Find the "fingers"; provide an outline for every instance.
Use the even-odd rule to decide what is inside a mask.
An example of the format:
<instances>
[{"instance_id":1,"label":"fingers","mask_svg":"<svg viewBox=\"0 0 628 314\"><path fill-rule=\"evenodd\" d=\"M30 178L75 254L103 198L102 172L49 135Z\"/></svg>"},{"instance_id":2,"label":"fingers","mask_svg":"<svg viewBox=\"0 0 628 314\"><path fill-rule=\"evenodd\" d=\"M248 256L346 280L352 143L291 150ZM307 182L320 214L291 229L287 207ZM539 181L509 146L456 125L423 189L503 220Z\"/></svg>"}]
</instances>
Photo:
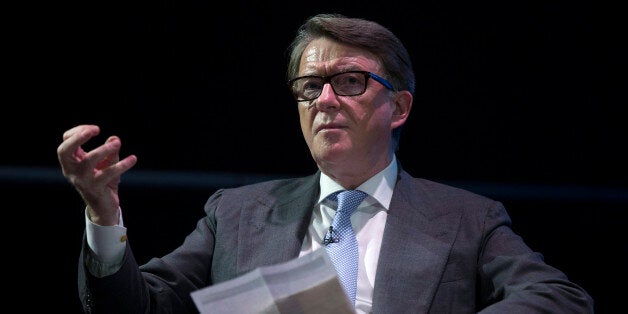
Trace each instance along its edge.
<instances>
[{"instance_id":1,"label":"fingers","mask_svg":"<svg viewBox=\"0 0 628 314\"><path fill-rule=\"evenodd\" d=\"M121 160L119 156L121 147L121 140L116 136L111 136L101 145L89 151L85 151L82 146L100 133L100 128L95 125L80 125L66 131L63 135L63 140L56 151L61 165L63 174L79 193L85 202L94 222L110 225L116 223L119 204L118 191L121 175L136 164L137 160L136 155L131 155Z\"/></svg>"},{"instance_id":2,"label":"fingers","mask_svg":"<svg viewBox=\"0 0 628 314\"><path fill-rule=\"evenodd\" d=\"M110 155L109 154L106 158L108 162L112 165L118 162L119 160L119 150L118 153ZM106 141L106 143L112 143L117 141L118 143L114 145L121 145L120 140L117 136L110 136Z\"/></svg>"},{"instance_id":3,"label":"fingers","mask_svg":"<svg viewBox=\"0 0 628 314\"><path fill-rule=\"evenodd\" d=\"M67 131L63 134L63 140L57 149L57 154L62 166L67 166L68 163L77 162L84 156L84 152L80 146L84 144L93 137L98 135L100 131L99 127L94 125L79 125Z\"/></svg>"},{"instance_id":4,"label":"fingers","mask_svg":"<svg viewBox=\"0 0 628 314\"><path fill-rule=\"evenodd\" d=\"M121 140L116 136L110 136L104 144L88 153L85 157L85 166L91 169L99 170L101 173L101 180L108 181L116 177L120 177L124 173L135 165L137 161L137 157L133 155L128 156L121 161L120 158Z\"/></svg>"},{"instance_id":5,"label":"fingers","mask_svg":"<svg viewBox=\"0 0 628 314\"><path fill-rule=\"evenodd\" d=\"M90 133L93 134L88 138L90 138L97 135L100 131L99 127L96 125L78 125L66 131L63 135L63 139L64 141L76 134L78 134L85 133L86 135Z\"/></svg>"},{"instance_id":6,"label":"fingers","mask_svg":"<svg viewBox=\"0 0 628 314\"><path fill-rule=\"evenodd\" d=\"M88 173L92 173L98 181L109 181L118 177L135 165L137 158L132 154L121 161L119 156L121 147L121 141L119 137L115 136L110 136L105 142L104 144L84 154L80 163L80 172Z\"/></svg>"},{"instance_id":7,"label":"fingers","mask_svg":"<svg viewBox=\"0 0 628 314\"><path fill-rule=\"evenodd\" d=\"M63 135L63 141L59 146L57 150L58 157L61 164L64 175L70 179L80 177L84 180L90 180L97 185L114 179L135 165L137 158L133 155L127 157L121 161L119 155L121 147L121 140L116 136L110 136L103 145L99 146L88 152L83 151L82 146L100 133L100 128L95 125L80 125L66 131Z\"/></svg>"},{"instance_id":8,"label":"fingers","mask_svg":"<svg viewBox=\"0 0 628 314\"><path fill-rule=\"evenodd\" d=\"M99 170L104 169L112 165L113 165L119 161L119 152L121 147L121 143L120 139L116 136L111 136L106 140L104 144L98 147L87 153L84 157L84 161L85 167L91 168L95 168Z\"/></svg>"}]
</instances>

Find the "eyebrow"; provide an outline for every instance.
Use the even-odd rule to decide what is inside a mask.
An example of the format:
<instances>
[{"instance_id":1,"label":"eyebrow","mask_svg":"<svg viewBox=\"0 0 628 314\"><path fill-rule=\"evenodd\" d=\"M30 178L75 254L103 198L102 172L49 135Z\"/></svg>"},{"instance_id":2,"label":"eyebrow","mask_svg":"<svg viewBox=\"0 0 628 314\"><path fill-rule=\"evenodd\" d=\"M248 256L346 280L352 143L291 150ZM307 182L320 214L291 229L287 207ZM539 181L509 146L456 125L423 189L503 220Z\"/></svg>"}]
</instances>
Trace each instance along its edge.
<instances>
[{"instance_id":1,"label":"eyebrow","mask_svg":"<svg viewBox=\"0 0 628 314\"><path fill-rule=\"evenodd\" d=\"M325 76L325 77L333 75L340 73L354 71L362 71L371 72L375 73L372 71L366 70L361 68L355 67L351 66L353 67L349 67L336 69L338 71L332 72L329 74L323 75L318 72L304 73L298 75L301 76Z\"/></svg>"}]
</instances>

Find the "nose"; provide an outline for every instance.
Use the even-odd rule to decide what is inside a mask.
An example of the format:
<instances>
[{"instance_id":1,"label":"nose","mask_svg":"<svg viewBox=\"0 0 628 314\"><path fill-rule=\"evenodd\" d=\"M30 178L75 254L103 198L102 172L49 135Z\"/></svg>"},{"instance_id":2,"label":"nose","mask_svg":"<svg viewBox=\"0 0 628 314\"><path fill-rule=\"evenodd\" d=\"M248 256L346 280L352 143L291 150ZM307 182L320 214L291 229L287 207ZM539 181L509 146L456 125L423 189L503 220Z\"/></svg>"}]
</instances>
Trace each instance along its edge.
<instances>
[{"instance_id":1,"label":"nose","mask_svg":"<svg viewBox=\"0 0 628 314\"><path fill-rule=\"evenodd\" d=\"M340 105L339 104L337 97L330 83L325 83L319 97L315 100L317 109L320 111L325 111L338 109Z\"/></svg>"}]
</instances>

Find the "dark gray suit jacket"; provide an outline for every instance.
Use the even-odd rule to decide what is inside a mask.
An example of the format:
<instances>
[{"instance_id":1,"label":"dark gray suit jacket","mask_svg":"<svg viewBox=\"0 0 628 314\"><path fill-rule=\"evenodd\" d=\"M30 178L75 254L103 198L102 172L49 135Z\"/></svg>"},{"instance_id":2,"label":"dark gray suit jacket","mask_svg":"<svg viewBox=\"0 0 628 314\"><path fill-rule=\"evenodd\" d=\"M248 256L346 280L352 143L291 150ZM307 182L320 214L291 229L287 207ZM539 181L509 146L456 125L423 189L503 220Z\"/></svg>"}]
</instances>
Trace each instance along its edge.
<instances>
[{"instance_id":1,"label":"dark gray suit jacket","mask_svg":"<svg viewBox=\"0 0 628 314\"><path fill-rule=\"evenodd\" d=\"M532 251L510 228L510 219L501 203L460 189L413 177L400 169L386 223L374 286L373 313L534 313L593 313L593 301L586 291L572 282L560 271L544 263L541 255ZM319 173L303 178L278 180L218 191L210 197L205 206L206 217L199 220L196 229L190 233L180 247L162 258L155 258L138 268L128 240L123 266L116 274L99 279L91 276L84 266L82 253L79 262L79 294L87 313L197 313L189 292L234 278L258 267L287 261L298 257L319 191Z\"/></svg>"}]
</instances>

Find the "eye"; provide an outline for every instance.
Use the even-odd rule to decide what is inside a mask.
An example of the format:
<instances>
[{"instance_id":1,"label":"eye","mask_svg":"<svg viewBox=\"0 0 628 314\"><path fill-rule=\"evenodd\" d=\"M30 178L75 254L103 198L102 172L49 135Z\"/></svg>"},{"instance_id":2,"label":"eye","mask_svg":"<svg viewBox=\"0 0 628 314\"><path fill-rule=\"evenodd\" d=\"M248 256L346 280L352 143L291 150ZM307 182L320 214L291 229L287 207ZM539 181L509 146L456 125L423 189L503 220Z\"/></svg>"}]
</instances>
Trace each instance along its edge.
<instances>
[{"instance_id":1,"label":"eye","mask_svg":"<svg viewBox=\"0 0 628 314\"><path fill-rule=\"evenodd\" d=\"M316 91L322 89L322 83L319 79L311 78L312 79L307 79L303 82L302 86L302 90L305 91Z\"/></svg>"},{"instance_id":2,"label":"eye","mask_svg":"<svg viewBox=\"0 0 628 314\"><path fill-rule=\"evenodd\" d=\"M364 75L360 73L344 73L341 75L339 75L334 78L334 83L338 85L339 86L353 86L355 85L362 86L364 81Z\"/></svg>"}]
</instances>

